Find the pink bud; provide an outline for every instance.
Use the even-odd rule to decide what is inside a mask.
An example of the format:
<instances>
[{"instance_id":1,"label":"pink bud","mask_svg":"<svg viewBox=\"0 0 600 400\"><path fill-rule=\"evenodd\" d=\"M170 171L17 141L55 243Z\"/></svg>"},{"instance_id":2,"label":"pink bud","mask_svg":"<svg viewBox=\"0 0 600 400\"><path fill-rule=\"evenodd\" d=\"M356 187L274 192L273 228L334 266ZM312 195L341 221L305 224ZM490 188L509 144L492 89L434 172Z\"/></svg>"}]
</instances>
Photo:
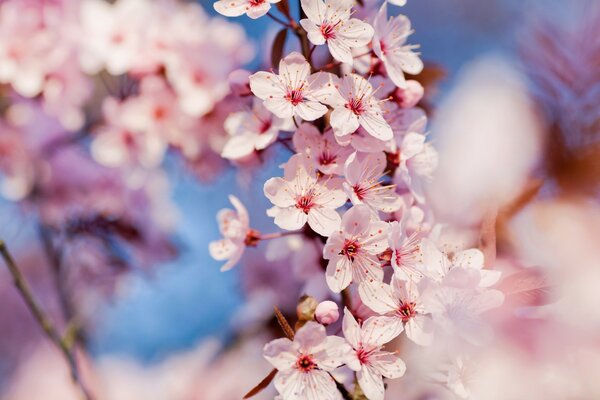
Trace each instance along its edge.
<instances>
[{"instance_id":1,"label":"pink bud","mask_svg":"<svg viewBox=\"0 0 600 400\"><path fill-rule=\"evenodd\" d=\"M424 94L424 89L422 85L417 81L413 80L406 80L407 87L403 89L398 88L395 93L396 100L401 108L411 108L415 106L422 98Z\"/></svg>"},{"instance_id":2,"label":"pink bud","mask_svg":"<svg viewBox=\"0 0 600 400\"><path fill-rule=\"evenodd\" d=\"M315 317L318 322L324 325L328 325L338 320L339 316L339 310L338 306L335 302L331 301L324 301L319 303L316 309L315 313Z\"/></svg>"},{"instance_id":3,"label":"pink bud","mask_svg":"<svg viewBox=\"0 0 600 400\"><path fill-rule=\"evenodd\" d=\"M251 74L248 70L238 69L230 73L228 79L232 94L239 96L245 96L251 94L249 83L249 77Z\"/></svg>"}]
</instances>

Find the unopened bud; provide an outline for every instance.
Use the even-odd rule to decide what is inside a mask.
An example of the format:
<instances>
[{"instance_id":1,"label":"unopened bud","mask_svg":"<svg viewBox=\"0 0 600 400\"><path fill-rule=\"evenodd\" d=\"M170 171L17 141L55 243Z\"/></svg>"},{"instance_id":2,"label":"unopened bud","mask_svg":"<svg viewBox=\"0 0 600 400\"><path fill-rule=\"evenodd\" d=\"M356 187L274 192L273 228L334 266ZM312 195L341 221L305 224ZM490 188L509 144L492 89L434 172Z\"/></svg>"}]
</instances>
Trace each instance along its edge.
<instances>
[{"instance_id":1,"label":"unopened bud","mask_svg":"<svg viewBox=\"0 0 600 400\"><path fill-rule=\"evenodd\" d=\"M315 311L315 317L318 322L324 325L328 325L336 322L339 318L339 307L335 302L331 301L324 301L319 303Z\"/></svg>"},{"instance_id":2,"label":"unopened bud","mask_svg":"<svg viewBox=\"0 0 600 400\"><path fill-rule=\"evenodd\" d=\"M316 308L317 308L318 302L316 299L310 296L303 296L300 300L297 306L297 314L299 321L303 322L313 320Z\"/></svg>"}]
</instances>

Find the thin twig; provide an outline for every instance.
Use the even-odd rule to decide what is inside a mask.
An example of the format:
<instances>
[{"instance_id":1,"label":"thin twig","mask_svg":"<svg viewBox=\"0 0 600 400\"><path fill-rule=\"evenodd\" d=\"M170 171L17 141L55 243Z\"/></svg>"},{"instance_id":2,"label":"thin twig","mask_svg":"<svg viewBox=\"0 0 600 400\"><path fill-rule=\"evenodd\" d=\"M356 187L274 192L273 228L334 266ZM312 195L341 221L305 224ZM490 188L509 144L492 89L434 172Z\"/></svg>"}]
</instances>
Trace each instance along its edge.
<instances>
[{"instance_id":1,"label":"thin twig","mask_svg":"<svg viewBox=\"0 0 600 400\"><path fill-rule=\"evenodd\" d=\"M36 321L46 335L56 346L61 351L69 366L72 379L81 392L83 399L88 400L94 399L90 394L81 380L77 363L74 354L58 332L58 331L50 319L42 309L34 297L30 288L3 241L0 241L0 254L4 260L13 279L16 287Z\"/></svg>"},{"instance_id":2,"label":"thin twig","mask_svg":"<svg viewBox=\"0 0 600 400\"><path fill-rule=\"evenodd\" d=\"M288 23L280 19L269 12L266 15L276 22L280 24L285 27L289 28L293 27Z\"/></svg>"}]
</instances>

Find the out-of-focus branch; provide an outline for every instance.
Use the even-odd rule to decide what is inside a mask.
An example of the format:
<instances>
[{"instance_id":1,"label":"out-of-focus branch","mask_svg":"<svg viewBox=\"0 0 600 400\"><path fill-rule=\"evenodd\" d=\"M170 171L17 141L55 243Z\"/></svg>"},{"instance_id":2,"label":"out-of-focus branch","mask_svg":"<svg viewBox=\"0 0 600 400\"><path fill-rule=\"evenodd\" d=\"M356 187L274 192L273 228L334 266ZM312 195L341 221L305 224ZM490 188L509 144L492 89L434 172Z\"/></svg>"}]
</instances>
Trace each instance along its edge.
<instances>
[{"instance_id":1,"label":"out-of-focus branch","mask_svg":"<svg viewBox=\"0 0 600 400\"><path fill-rule=\"evenodd\" d=\"M38 324L46 335L62 353L68 364L72 379L80 391L83 399L88 400L92 400L93 398L85 386L81 379L76 359L73 351L63 339L50 319L38 303L25 279L3 241L0 241L0 254L6 264L18 291Z\"/></svg>"}]
</instances>

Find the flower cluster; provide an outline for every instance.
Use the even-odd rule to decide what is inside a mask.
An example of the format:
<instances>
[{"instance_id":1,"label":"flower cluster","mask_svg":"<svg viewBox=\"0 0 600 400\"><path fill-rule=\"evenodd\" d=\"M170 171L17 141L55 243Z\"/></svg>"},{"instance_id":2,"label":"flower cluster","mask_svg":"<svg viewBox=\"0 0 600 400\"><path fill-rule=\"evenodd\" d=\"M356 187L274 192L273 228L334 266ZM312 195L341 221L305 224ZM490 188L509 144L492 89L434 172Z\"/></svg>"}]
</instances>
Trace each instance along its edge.
<instances>
[{"instance_id":1,"label":"flower cluster","mask_svg":"<svg viewBox=\"0 0 600 400\"><path fill-rule=\"evenodd\" d=\"M313 274L295 273L297 279L305 284L304 293L327 300L317 305L312 297L301 299L298 308L299 323L295 334L286 329L287 338L272 340L264 349L264 355L277 371L273 382L282 399L336 399L361 394L372 400L384 399L385 379L401 378L407 366L393 350L395 338L405 337L419 346L431 346L438 336L478 346L491 336L483 314L501 305L505 295L493 288L501 273L484 268L484 255L478 248L442 250L443 226L432 221L425 188L437 166L437 151L427 140L427 116L419 104L425 89L413 76L423 71L423 62L406 39L412 32L409 19L402 15L389 18L386 3L365 21L353 18L355 3L344 0L303 0L300 7L303 18L296 22L285 7L280 8L289 21L278 21L298 37L301 49L281 57L275 70L259 71L247 77L250 92L255 96L251 110L230 114L225 123L230 136L221 156L239 162L262 156L267 147L280 142L292 153L284 164L282 176L266 180L263 193L273 205L266 213L283 232L264 235L251 228L247 211L236 197L230 198L237 211L221 210L218 218L224 238L209 245L214 258L227 261L222 269L228 269L241 260L246 247L255 247L263 240L287 241L286 257L298 251L303 261L292 259L295 271L298 263L313 265ZM224 15L257 18L269 12L270 2L232 2L224 0L215 3L215 9ZM336 302L345 305L341 337L333 327L339 315ZM314 50L326 44L329 55L320 59ZM343 378L345 373L355 375L355 380ZM271 299L284 303L280 296Z\"/></svg>"}]
</instances>

